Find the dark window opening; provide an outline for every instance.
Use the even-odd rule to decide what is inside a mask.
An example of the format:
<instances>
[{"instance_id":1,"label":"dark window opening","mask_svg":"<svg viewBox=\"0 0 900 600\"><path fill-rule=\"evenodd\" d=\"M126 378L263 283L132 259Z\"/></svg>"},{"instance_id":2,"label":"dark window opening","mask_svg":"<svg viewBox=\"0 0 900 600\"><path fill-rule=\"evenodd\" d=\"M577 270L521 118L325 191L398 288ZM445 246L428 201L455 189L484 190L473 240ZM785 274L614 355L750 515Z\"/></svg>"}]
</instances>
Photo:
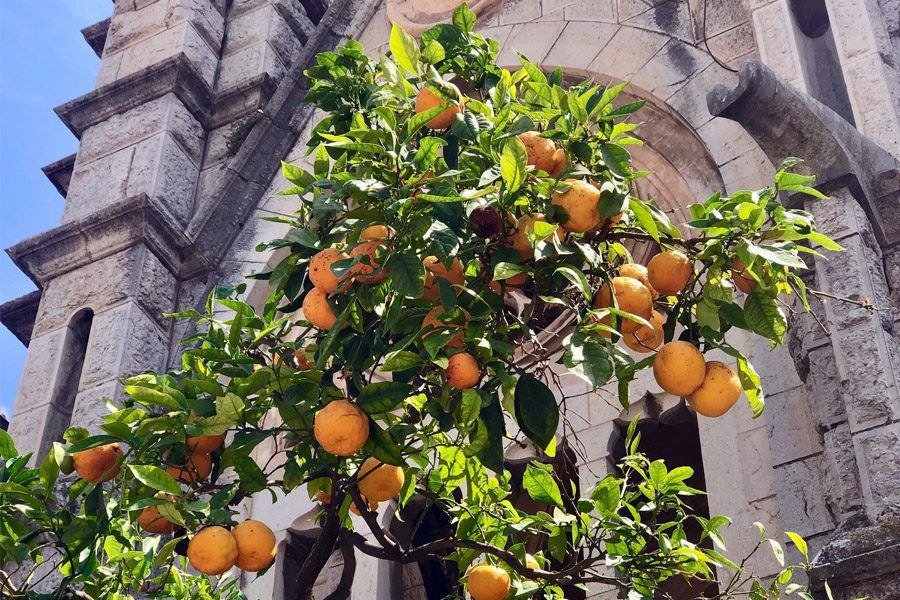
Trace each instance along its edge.
<instances>
[{"instance_id":1,"label":"dark window opening","mask_svg":"<svg viewBox=\"0 0 900 600\"><path fill-rule=\"evenodd\" d=\"M810 95L830 108L847 121L855 126L855 122L849 97L831 27L825 0L790 0L791 13L799 34L797 38L801 62Z\"/></svg>"},{"instance_id":2,"label":"dark window opening","mask_svg":"<svg viewBox=\"0 0 900 600\"><path fill-rule=\"evenodd\" d=\"M76 397L78 393L80 380L94 314L90 309L84 309L73 316L65 333L57 377L54 383L52 405L48 428L38 452L38 456L42 456L49 452L53 442L63 442L63 435L70 423Z\"/></svg>"},{"instance_id":3,"label":"dark window opening","mask_svg":"<svg viewBox=\"0 0 900 600\"><path fill-rule=\"evenodd\" d=\"M322 17L328 9L331 0L301 0L301 4L304 8L309 19L316 25L320 22Z\"/></svg>"},{"instance_id":4,"label":"dark window opening","mask_svg":"<svg viewBox=\"0 0 900 600\"><path fill-rule=\"evenodd\" d=\"M651 460L663 460L669 470L679 466L687 466L694 470L693 476L685 482L688 486L705 491L706 487L698 425L696 415L687 409L682 402L678 407L664 412L657 417L642 419L636 428L641 435L638 451L643 453ZM717 584L678 576L669 579L661 584L656 597L674 600L689 600L714 597L718 594ZM691 513L708 519L710 515L708 499L706 495L696 495L683 498ZM618 436L613 445L613 459L617 464L626 455L625 434L629 422L618 422ZM687 540L700 544L702 529L694 520L689 520L684 527ZM711 549L708 538L700 545ZM665 522L665 515L660 515L660 522Z\"/></svg>"}]
</instances>

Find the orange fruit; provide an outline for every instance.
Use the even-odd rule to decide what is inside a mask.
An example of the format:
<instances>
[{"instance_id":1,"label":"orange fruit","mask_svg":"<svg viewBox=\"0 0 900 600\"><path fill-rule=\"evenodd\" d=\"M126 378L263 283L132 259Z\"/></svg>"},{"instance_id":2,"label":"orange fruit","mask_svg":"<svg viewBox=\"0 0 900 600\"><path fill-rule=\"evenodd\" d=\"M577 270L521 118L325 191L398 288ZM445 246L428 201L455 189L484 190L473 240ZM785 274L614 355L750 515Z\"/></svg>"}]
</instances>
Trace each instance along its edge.
<instances>
[{"instance_id":1,"label":"orange fruit","mask_svg":"<svg viewBox=\"0 0 900 600\"><path fill-rule=\"evenodd\" d=\"M536 131L524 132L518 136L525 146L527 157L527 164L545 172L555 177L565 168L567 161L565 151L561 149L557 149L553 140L543 137Z\"/></svg>"},{"instance_id":2,"label":"orange fruit","mask_svg":"<svg viewBox=\"0 0 900 600\"><path fill-rule=\"evenodd\" d=\"M167 520L160 513L158 505L153 505L144 508L139 515L137 522L142 529L150 533L166 535L170 535L177 530L178 525ZM160 498L165 498L171 502L175 500L175 496L159 493L154 496Z\"/></svg>"},{"instance_id":3,"label":"orange fruit","mask_svg":"<svg viewBox=\"0 0 900 600\"><path fill-rule=\"evenodd\" d=\"M250 518L234 527L231 532L237 547L237 555L235 563L241 570L248 572L257 572L267 567L274 561L277 551L275 534L265 523Z\"/></svg>"},{"instance_id":4,"label":"orange fruit","mask_svg":"<svg viewBox=\"0 0 900 600\"><path fill-rule=\"evenodd\" d=\"M746 294L752 293L758 286L758 282L749 275L744 275L745 266L742 260L738 257L734 257L731 267L731 273L734 284L738 289Z\"/></svg>"},{"instance_id":5,"label":"orange fruit","mask_svg":"<svg viewBox=\"0 0 900 600\"><path fill-rule=\"evenodd\" d=\"M498 567L486 564L480 564L472 567L468 570L466 587L473 600L504 600L510 592L511 582L509 575L506 571Z\"/></svg>"},{"instance_id":6,"label":"orange fruit","mask_svg":"<svg viewBox=\"0 0 900 600\"><path fill-rule=\"evenodd\" d=\"M366 227L362 230L359 237L359 242L378 240L387 240L393 238L393 230L384 225L377 224Z\"/></svg>"},{"instance_id":7,"label":"orange fruit","mask_svg":"<svg viewBox=\"0 0 900 600\"><path fill-rule=\"evenodd\" d=\"M195 452L190 452L184 464L169 466L166 472L170 474L173 478L188 484L192 484L209 476L212 469L212 459L211 454ZM169 454L167 450L163 455L163 459L166 460Z\"/></svg>"},{"instance_id":8,"label":"orange fruit","mask_svg":"<svg viewBox=\"0 0 900 600\"><path fill-rule=\"evenodd\" d=\"M335 248L326 248L315 255L310 259L309 268L309 277L314 286L323 292L329 294L337 290L344 291L349 287L352 282L352 277L348 272L340 279L335 275L331 269L331 265L337 261L349 259L349 255Z\"/></svg>"},{"instance_id":9,"label":"orange fruit","mask_svg":"<svg viewBox=\"0 0 900 600\"><path fill-rule=\"evenodd\" d=\"M650 291L638 280L628 277L614 277L600 288L594 302L596 308L608 308L613 307L611 289L619 309L648 320L651 318L653 302ZM632 333L641 327L641 323L622 317L620 328L623 333ZM601 319L602 323L609 325L611 321L611 314Z\"/></svg>"},{"instance_id":10,"label":"orange fruit","mask_svg":"<svg viewBox=\"0 0 900 600\"><path fill-rule=\"evenodd\" d=\"M325 292L315 287L307 292L302 304L303 317L315 327L325 330L331 329L337 321L337 317L333 310Z\"/></svg>"},{"instance_id":11,"label":"orange fruit","mask_svg":"<svg viewBox=\"0 0 900 600\"><path fill-rule=\"evenodd\" d=\"M398 496L405 482L405 474L401 467L385 464L373 457L368 457L360 468L358 475L358 487L361 495L373 501L386 501Z\"/></svg>"},{"instance_id":12,"label":"orange fruit","mask_svg":"<svg viewBox=\"0 0 900 600\"><path fill-rule=\"evenodd\" d=\"M568 215L568 219L561 223L561 227L567 231L581 233L593 230L600 226L603 220L600 215L599 204L601 194L600 190L586 181L567 179L562 182L570 186L565 192L554 191L551 195L551 203L564 209Z\"/></svg>"},{"instance_id":13,"label":"orange fruit","mask_svg":"<svg viewBox=\"0 0 900 600\"><path fill-rule=\"evenodd\" d=\"M682 252L672 250L660 252L651 259L647 266L649 280L653 289L663 295L673 295L682 291L694 274L693 261Z\"/></svg>"},{"instance_id":14,"label":"orange fruit","mask_svg":"<svg viewBox=\"0 0 900 600\"><path fill-rule=\"evenodd\" d=\"M698 389L703 382L706 374L705 360L701 352L693 345L686 341L673 341L664 345L655 356L653 367L653 374L658 385L668 393L678 396L688 396Z\"/></svg>"},{"instance_id":15,"label":"orange fruit","mask_svg":"<svg viewBox=\"0 0 900 600\"><path fill-rule=\"evenodd\" d=\"M478 382L480 378L480 372L478 364L474 357L466 351L452 355L449 359L449 363L445 373L448 383L455 389L461 390L474 387Z\"/></svg>"},{"instance_id":16,"label":"orange fruit","mask_svg":"<svg viewBox=\"0 0 900 600\"><path fill-rule=\"evenodd\" d=\"M356 453L362 448L369 436L369 423L367 415L357 406L345 399L338 399L332 401L316 414L314 422L314 437L325 451L336 456L348 456Z\"/></svg>"},{"instance_id":17,"label":"orange fruit","mask_svg":"<svg viewBox=\"0 0 900 600\"><path fill-rule=\"evenodd\" d=\"M362 497L366 503L369 511L376 512L379 506L379 502ZM362 512L356 502L352 501L349 507L349 511L354 514L358 516L362 516Z\"/></svg>"},{"instance_id":18,"label":"orange fruit","mask_svg":"<svg viewBox=\"0 0 900 600\"><path fill-rule=\"evenodd\" d=\"M415 111L417 114L426 112L448 101L439 97L428 88L423 86L418 93L415 102ZM461 113L461 104L453 104L439 113L439 114L427 122L426 126L431 129L445 129L449 128L457 114Z\"/></svg>"},{"instance_id":19,"label":"orange fruit","mask_svg":"<svg viewBox=\"0 0 900 600\"><path fill-rule=\"evenodd\" d=\"M687 397L687 401L697 413L707 417L718 417L724 415L736 402L742 393L742 386L738 376L730 367L719 361L706 362L704 379L698 388Z\"/></svg>"},{"instance_id":20,"label":"orange fruit","mask_svg":"<svg viewBox=\"0 0 900 600\"><path fill-rule=\"evenodd\" d=\"M512 248L517 251L523 260L534 259L534 248L528 234L534 235L534 224L537 222L547 222L546 218L543 214L537 213L528 215L522 215L515 223L515 229L506 239L505 245ZM555 235L559 240L559 232L557 230L544 237L542 241L546 241ZM508 220L512 222L512 215Z\"/></svg>"},{"instance_id":21,"label":"orange fruit","mask_svg":"<svg viewBox=\"0 0 900 600\"><path fill-rule=\"evenodd\" d=\"M370 285L375 285L383 281L387 278L388 273L387 269L378 269L382 266L377 262L376 258L380 248L386 247L377 241L368 241L360 244L353 248L350 253L351 257L364 256L368 256L368 264L361 262L355 265L352 270L356 278L361 282Z\"/></svg>"},{"instance_id":22,"label":"orange fruit","mask_svg":"<svg viewBox=\"0 0 900 600\"><path fill-rule=\"evenodd\" d=\"M449 269L436 256L429 256L423 260L426 272L423 296L429 300L435 302L440 299L440 288L436 278L443 278L452 285L463 285L465 281L464 277L463 266L458 258L454 258ZM458 293L458 289L454 288L454 292Z\"/></svg>"},{"instance_id":23,"label":"orange fruit","mask_svg":"<svg viewBox=\"0 0 900 600\"><path fill-rule=\"evenodd\" d=\"M123 453L118 443L111 443L74 453L72 455L75 471L81 479L94 483L100 483L108 481L116 477L120 470Z\"/></svg>"},{"instance_id":24,"label":"orange fruit","mask_svg":"<svg viewBox=\"0 0 900 600\"><path fill-rule=\"evenodd\" d=\"M649 280L648 271L646 266L636 263L627 263L619 266L618 275L624 277L630 277L639 281L651 292L651 296L655 299L660 295L653 288Z\"/></svg>"},{"instance_id":25,"label":"orange fruit","mask_svg":"<svg viewBox=\"0 0 900 600\"><path fill-rule=\"evenodd\" d=\"M664 341L664 335L663 326L665 322L665 318L659 311L654 310L649 320L653 327L642 326L633 332L622 335L626 345L634 351L641 353L647 353L656 349Z\"/></svg>"},{"instance_id":26,"label":"orange fruit","mask_svg":"<svg viewBox=\"0 0 900 600\"><path fill-rule=\"evenodd\" d=\"M459 334L450 339L447 345L453 348L462 348L466 345L463 340L464 334L463 330L465 326L455 323L447 323L443 322L438 318L446 314L441 306L437 306L429 311L423 319L422 328L431 327L435 330L456 329L461 330ZM463 309L464 316L468 321L469 313ZM433 332L427 332L426 336Z\"/></svg>"},{"instance_id":27,"label":"orange fruit","mask_svg":"<svg viewBox=\"0 0 900 600\"><path fill-rule=\"evenodd\" d=\"M190 564L198 571L204 574L213 576L223 574L234 566L238 553L236 541L228 530L220 526L208 526L197 532L188 544L187 554Z\"/></svg>"}]
</instances>

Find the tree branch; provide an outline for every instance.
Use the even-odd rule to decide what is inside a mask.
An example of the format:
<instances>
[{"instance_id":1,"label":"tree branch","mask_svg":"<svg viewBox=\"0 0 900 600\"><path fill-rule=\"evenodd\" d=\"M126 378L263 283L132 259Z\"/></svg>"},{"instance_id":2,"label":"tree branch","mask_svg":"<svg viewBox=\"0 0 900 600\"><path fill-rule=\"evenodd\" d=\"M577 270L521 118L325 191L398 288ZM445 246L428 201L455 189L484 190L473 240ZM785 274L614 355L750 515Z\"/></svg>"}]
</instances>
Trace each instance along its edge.
<instances>
[{"instance_id":1,"label":"tree branch","mask_svg":"<svg viewBox=\"0 0 900 600\"><path fill-rule=\"evenodd\" d=\"M337 587L332 593L327 596L324 600L344 600L350 597L351 590L355 575L356 567L356 561L354 547L345 534L342 534L340 543L343 562L343 566L341 578Z\"/></svg>"}]
</instances>

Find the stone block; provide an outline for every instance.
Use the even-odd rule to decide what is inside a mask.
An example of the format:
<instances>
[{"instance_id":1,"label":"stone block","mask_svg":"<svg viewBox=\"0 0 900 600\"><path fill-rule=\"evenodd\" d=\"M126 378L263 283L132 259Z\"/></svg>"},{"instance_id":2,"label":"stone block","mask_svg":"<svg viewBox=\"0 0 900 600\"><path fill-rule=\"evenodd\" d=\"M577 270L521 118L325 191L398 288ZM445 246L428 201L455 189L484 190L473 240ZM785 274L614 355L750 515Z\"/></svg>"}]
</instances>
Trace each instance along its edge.
<instances>
[{"instance_id":1,"label":"stone block","mask_svg":"<svg viewBox=\"0 0 900 600\"><path fill-rule=\"evenodd\" d=\"M726 0L728 1L706 2L706 28L705 35L710 38L737 27L749 21L750 17L750 9L748 0ZM698 42L704 39L703 18L704 0L689 0L691 12L693 16L694 36Z\"/></svg>"},{"instance_id":2,"label":"stone block","mask_svg":"<svg viewBox=\"0 0 900 600\"><path fill-rule=\"evenodd\" d=\"M784 525L788 530L794 531L805 537L831 530L835 525L834 517L830 512L825 501L825 487L823 479L822 457L819 455L795 462L775 467L775 480L781 517Z\"/></svg>"},{"instance_id":3,"label":"stone block","mask_svg":"<svg viewBox=\"0 0 900 600\"><path fill-rule=\"evenodd\" d=\"M623 81L630 81L637 72L654 56L660 51L671 38L665 35L636 28L622 26L589 67L591 71Z\"/></svg>"},{"instance_id":4,"label":"stone block","mask_svg":"<svg viewBox=\"0 0 900 600\"><path fill-rule=\"evenodd\" d=\"M85 164L118 150L135 144L142 140L162 131L168 131L176 138L195 163L199 164L203 151L204 130L202 126L174 94L167 95L151 100L123 113L113 115L109 119L91 127L83 133L77 156L78 164Z\"/></svg>"},{"instance_id":5,"label":"stone block","mask_svg":"<svg viewBox=\"0 0 900 600\"><path fill-rule=\"evenodd\" d=\"M126 193L128 197L143 193L159 201L182 223L186 223L195 210L194 195L200 170L170 134L162 133L141 142L135 147L134 165L128 175Z\"/></svg>"},{"instance_id":6,"label":"stone block","mask_svg":"<svg viewBox=\"0 0 900 600\"><path fill-rule=\"evenodd\" d=\"M740 125L733 121L725 119L713 119L699 128L697 132L706 144L712 157L718 165L723 165L758 147L754 141Z\"/></svg>"},{"instance_id":7,"label":"stone block","mask_svg":"<svg viewBox=\"0 0 900 600\"><path fill-rule=\"evenodd\" d=\"M760 426L740 434L737 438L738 454L741 465L740 471L743 482L742 487L746 496L745 501L752 503L771 496L775 494L775 488L773 463L774 455L768 436L768 427ZM713 447L709 447L710 452Z\"/></svg>"},{"instance_id":8,"label":"stone block","mask_svg":"<svg viewBox=\"0 0 900 600\"><path fill-rule=\"evenodd\" d=\"M391 23L387 16L386 10L380 9L375 13L358 40L362 44L369 55L372 55L372 50L377 47L385 43L389 42L389 38L391 29ZM481 26L476 28L480 30Z\"/></svg>"},{"instance_id":9,"label":"stone block","mask_svg":"<svg viewBox=\"0 0 900 600\"><path fill-rule=\"evenodd\" d=\"M44 287L41 304L35 324L34 335L39 335L66 326L74 314L85 307L96 312L132 296L162 323L162 313L172 311L177 284L175 278L144 245L136 245L118 253L100 259L81 268L66 273L48 282Z\"/></svg>"},{"instance_id":10,"label":"stone block","mask_svg":"<svg viewBox=\"0 0 900 600\"><path fill-rule=\"evenodd\" d=\"M168 335L139 305L131 301L127 301L119 305L96 313L94 317L82 372L81 383L83 389L102 383L151 370L159 370L164 367L168 348Z\"/></svg>"},{"instance_id":11,"label":"stone block","mask_svg":"<svg viewBox=\"0 0 900 600\"><path fill-rule=\"evenodd\" d=\"M746 22L710 38L708 42L711 53L717 58L733 68L737 68L740 58L757 50L752 24Z\"/></svg>"},{"instance_id":12,"label":"stone block","mask_svg":"<svg viewBox=\"0 0 900 600\"><path fill-rule=\"evenodd\" d=\"M204 40L215 53L220 53L225 27L225 7L224 2L217 0L213 1L207 0L175 0L169 3L167 25L171 26L185 20L190 21Z\"/></svg>"},{"instance_id":13,"label":"stone block","mask_svg":"<svg viewBox=\"0 0 900 600\"><path fill-rule=\"evenodd\" d=\"M62 441L62 435L70 423L70 414L61 410L53 404L45 404L40 406L19 412L14 412L10 421L8 432L13 439L20 454L34 453L30 463L37 466L50 449L54 441Z\"/></svg>"},{"instance_id":14,"label":"stone block","mask_svg":"<svg viewBox=\"0 0 900 600\"><path fill-rule=\"evenodd\" d=\"M869 54L852 61L845 69L845 78L850 96L857 128L864 134L896 156L900 153L900 109L895 99L897 87L899 85L897 72L890 66L886 65L879 54Z\"/></svg>"},{"instance_id":15,"label":"stone block","mask_svg":"<svg viewBox=\"0 0 900 600\"><path fill-rule=\"evenodd\" d=\"M512 66L518 67L520 63L515 53L517 51L525 55L534 63L540 65L556 41L565 26L564 22L534 22L515 25L503 46L498 56L497 63L502 66L508 67Z\"/></svg>"},{"instance_id":16,"label":"stone block","mask_svg":"<svg viewBox=\"0 0 900 600\"><path fill-rule=\"evenodd\" d=\"M179 54L185 54L206 82L212 87L215 79L218 58L191 22L184 22L130 46L124 50L121 64L117 75L119 79L140 71L149 66Z\"/></svg>"},{"instance_id":17,"label":"stone block","mask_svg":"<svg viewBox=\"0 0 900 600\"><path fill-rule=\"evenodd\" d=\"M805 385L799 385L792 389L767 395L765 416L770 445L773 465L777 466L822 452L822 442L812 415L810 407L812 400Z\"/></svg>"},{"instance_id":18,"label":"stone block","mask_svg":"<svg viewBox=\"0 0 900 600\"><path fill-rule=\"evenodd\" d=\"M823 436L824 446L823 460L822 464L826 478L825 497L831 511L840 521L859 510L863 506L862 491L859 477L860 469L853 450L854 446L849 427L847 423L842 423L824 432Z\"/></svg>"},{"instance_id":19,"label":"stone block","mask_svg":"<svg viewBox=\"0 0 900 600\"><path fill-rule=\"evenodd\" d=\"M754 30L762 61L776 73L803 91L807 91L802 71L799 50L797 46L792 16L786 0L778 0L752 12Z\"/></svg>"},{"instance_id":20,"label":"stone block","mask_svg":"<svg viewBox=\"0 0 900 600\"><path fill-rule=\"evenodd\" d=\"M541 17L542 13L541 0L509 0L504 3L502 8L498 14L500 25L528 23Z\"/></svg>"},{"instance_id":21,"label":"stone block","mask_svg":"<svg viewBox=\"0 0 900 600\"><path fill-rule=\"evenodd\" d=\"M867 53L873 53L878 51L876 40L869 27L861 27L860 20L869 16L865 0L841 0L843 1L829 3L829 20L832 26L836 47L844 59L851 59Z\"/></svg>"},{"instance_id":22,"label":"stone block","mask_svg":"<svg viewBox=\"0 0 900 600\"><path fill-rule=\"evenodd\" d=\"M853 436L857 462L861 467L861 480L868 517L874 520L900 503L900 423L896 423L870 430Z\"/></svg>"},{"instance_id":23,"label":"stone block","mask_svg":"<svg viewBox=\"0 0 900 600\"><path fill-rule=\"evenodd\" d=\"M864 326L857 326L849 330L834 332L838 371L841 376L845 402L851 430L855 432L894 420L900 417L900 401L896 379L896 375L890 367L890 355L887 347L888 339L881 327L871 324Z\"/></svg>"},{"instance_id":24,"label":"stone block","mask_svg":"<svg viewBox=\"0 0 900 600\"><path fill-rule=\"evenodd\" d=\"M890 297L886 280L882 266L880 252L866 243L862 236L855 235L841 239L841 244L845 247L845 252L829 253L826 258L816 258L817 281L827 293L857 301L868 301L876 307L885 307L890 305ZM876 311L854 304L837 300L826 303L825 308L829 327L836 329L842 329L871 321L880 322L885 329L890 329L891 315Z\"/></svg>"},{"instance_id":25,"label":"stone block","mask_svg":"<svg viewBox=\"0 0 900 600\"><path fill-rule=\"evenodd\" d=\"M271 5L264 5L257 9L229 20L228 25L228 32L225 50L223 56L229 56L238 52L243 49L256 44L269 43L284 63L289 63L295 47L299 42L284 17Z\"/></svg>"},{"instance_id":26,"label":"stone block","mask_svg":"<svg viewBox=\"0 0 900 600\"><path fill-rule=\"evenodd\" d=\"M626 17L620 13L619 20L623 25L631 26L666 34L689 44L694 44L694 37L690 10L687 2L680 1L657 3L651 8L642 11L630 17Z\"/></svg>"},{"instance_id":27,"label":"stone block","mask_svg":"<svg viewBox=\"0 0 900 600\"><path fill-rule=\"evenodd\" d=\"M62 217L62 223L71 222L86 216L99 208L125 199L129 173L135 152L135 147L128 147L108 155L84 165L76 163L71 178Z\"/></svg>"},{"instance_id":28,"label":"stone block","mask_svg":"<svg viewBox=\"0 0 900 600\"><path fill-rule=\"evenodd\" d=\"M148 4L138 10L126 11L117 11L112 18L107 34L107 38L103 53L114 53L158 33L167 27L166 19L168 1L159 1Z\"/></svg>"},{"instance_id":29,"label":"stone block","mask_svg":"<svg viewBox=\"0 0 900 600\"><path fill-rule=\"evenodd\" d=\"M221 60L217 89L221 91L226 90L248 80L265 73L278 80L283 76L286 71L285 65L271 46L267 43L260 43L245 48Z\"/></svg>"},{"instance_id":30,"label":"stone block","mask_svg":"<svg viewBox=\"0 0 900 600\"><path fill-rule=\"evenodd\" d=\"M609 421L604 423L595 423L573 436L572 447L579 459L579 463L589 463L607 460L610 456L610 444L617 435L615 422Z\"/></svg>"},{"instance_id":31,"label":"stone block","mask_svg":"<svg viewBox=\"0 0 900 600\"><path fill-rule=\"evenodd\" d=\"M810 377L808 383L813 401L811 407L813 416L818 426L824 428L829 428L835 424L848 420L843 395L843 386L841 376L838 370L833 348L829 345L809 352Z\"/></svg>"},{"instance_id":32,"label":"stone block","mask_svg":"<svg viewBox=\"0 0 900 600\"><path fill-rule=\"evenodd\" d=\"M597 2L594 0L577 0L564 8L565 19L570 22L579 21L586 21L612 23L617 23L617 12L615 2Z\"/></svg>"},{"instance_id":33,"label":"stone block","mask_svg":"<svg viewBox=\"0 0 900 600\"><path fill-rule=\"evenodd\" d=\"M67 327L62 327L56 330L32 337L27 352L13 409L13 416L51 403L54 399L55 383L61 370L64 366L64 349Z\"/></svg>"},{"instance_id":34,"label":"stone block","mask_svg":"<svg viewBox=\"0 0 900 600\"><path fill-rule=\"evenodd\" d=\"M618 30L618 26L613 24L590 22L570 22L566 26L545 59L544 64L548 69L560 66L566 69L586 70Z\"/></svg>"},{"instance_id":35,"label":"stone block","mask_svg":"<svg viewBox=\"0 0 900 600\"><path fill-rule=\"evenodd\" d=\"M706 104L706 95L716 84L722 84L732 88L737 84L737 76L723 69L714 63L710 63L706 68L697 72L682 86L666 99L667 104L674 109L695 129L712 119Z\"/></svg>"},{"instance_id":36,"label":"stone block","mask_svg":"<svg viewBox=\"0 0 900 600\"><path fill-rule=\"evenodd\" d=\"M110 412L106 406L106 400L121 401L125 396L120 383L116 381L110 381L86 389L78 393L75 399L71 422L79 426L85 427L93 434L103 433L100 427L103 417Z\"/></svg>"},{"instance_id":37,"label":"stone block","mask_svg":"<svg viewBox=\"0 0 900 600\"><path fill-rule=\"evenodd\" d=\"M861 206L848 189L842 189L831 192L829 199L825 201L814 199L809 199L804 202L804 208L813 214L816 224L817 230L837 240L853 234L868 234L871 230L868 218Z\"/></svg>"},{"instance_id":38,"label":"stone block","mask_svg":"<svg viewBox=\"0 0 900 600\"><path fill-rule=\"evenodd\" d=\"M117 78L118 72L123 56L122 52L111 54L105 54L101 59L97 77L95 81L94 88L100 88L114 82Z\"/></svg>"}]
</instances>

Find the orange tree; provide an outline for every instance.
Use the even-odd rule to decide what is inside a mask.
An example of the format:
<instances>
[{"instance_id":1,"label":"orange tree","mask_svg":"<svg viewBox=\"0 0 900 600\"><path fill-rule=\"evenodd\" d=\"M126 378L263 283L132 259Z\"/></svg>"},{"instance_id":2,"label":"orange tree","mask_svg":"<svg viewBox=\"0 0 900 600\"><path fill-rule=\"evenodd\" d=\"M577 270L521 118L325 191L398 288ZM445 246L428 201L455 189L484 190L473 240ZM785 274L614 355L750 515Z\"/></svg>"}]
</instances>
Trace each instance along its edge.
<instances>
[{"instance_id":1,"label":"orange tree","mask_svg":"<svg viewBox=\"0 0 900 600\"><path fill-rule=\"evenodd\" d=\"M495 66L498 43L473 33L474 14L462 6L449 24L436 26L416 40L395 26L388 56L370 60L356 41L318 56L307 100L327 114L309 138L312 171L284 163L283 172L299 200L296 218L273 218L293 227L288 235L259 248L283 251L284 259L264 275L272 294L258 310L241 300L246 285L217 287L203 313L191 311L173 316L197 322L177 371L127 378L124 403L113 403L96 432L73 426L35 470L0 433L0 550L4 568L0 588L9 597L59 597L76 592L93 598L242 596L229 568L261 573L273 562L276 538L264 522L237 522L235 507L249 494L305 491L320 502L320 535L298 569L297 598L311 598L311 587L335 548L345 553L345 572L332 598L347 597L356 553L403 563L439 558L458 595L483 600L532 597L560 598L580 587L607 583L633 598L650 597L665 580L715 581L723 598L750 588L752 598L791 592L809 598L789 565L767 586L722 554L724 517L702 518L685 505L692 469L645 458L632 425L619 469L582 491L543 460L576 445L566 417L571 390L560 383L564 372L579 376L595 391L590 402L616 397L627 408L629 382L650 367L661 388L686 400L700 415L721 416L744 394L757 417L765 407L759 377L743 354L726 340L728 330L743 329L779 345L785 333L784 297L794 295L807 310L802 255L841 248L816 230L811 214L780 205L779 192L818 194L789 159L778 168L773 187L713 197L690 206L692 221L677 228L653 201L636 198L628 145L640 143L628 118L644 104L615 102L624 85L605 87L587 81L565 88L560 70L547 75L524 57L515 73ZM414 495L449 522L442 535L417 544L381 530L375 511L402 510ZM544 509L525 512L511 502L512 477L503 460L509 441L532 444L537 457L515 483ZM634 263L629 250L649 243L662 249L646 266ZM356 532L349 512L358 514L372 536ZM780 543L770 540L777 560L784 564ZM805 557L804 541L788 534Z\"/></svg>"}]
</instances>

